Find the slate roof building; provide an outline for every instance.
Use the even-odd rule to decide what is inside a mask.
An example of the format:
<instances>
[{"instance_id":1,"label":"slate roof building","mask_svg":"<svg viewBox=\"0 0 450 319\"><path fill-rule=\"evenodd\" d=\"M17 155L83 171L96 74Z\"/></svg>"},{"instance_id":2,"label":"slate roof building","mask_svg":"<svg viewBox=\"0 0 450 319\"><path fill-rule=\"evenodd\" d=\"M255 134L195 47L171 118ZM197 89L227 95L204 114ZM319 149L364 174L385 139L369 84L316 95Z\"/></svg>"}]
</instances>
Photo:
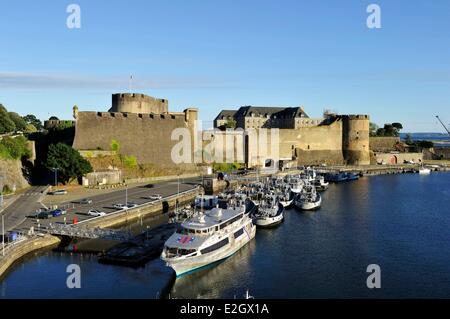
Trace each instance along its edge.
<instances>
[{"instance_id":1,"label":"slate roof building","mask_svg":"<svg viewBox=\"0 0 450 319\"><path fill-rule=\"evenodd\" d=\"M296 129L302 127L315 126L320 124L324 119L312 119L307 115L302 107L276 107L254 106L243 106L236 110L222 110L214 120L214 128L221 128L232 127L245 129L252 128L269 128L292 129Z\"/></svg>"}]
</instances>

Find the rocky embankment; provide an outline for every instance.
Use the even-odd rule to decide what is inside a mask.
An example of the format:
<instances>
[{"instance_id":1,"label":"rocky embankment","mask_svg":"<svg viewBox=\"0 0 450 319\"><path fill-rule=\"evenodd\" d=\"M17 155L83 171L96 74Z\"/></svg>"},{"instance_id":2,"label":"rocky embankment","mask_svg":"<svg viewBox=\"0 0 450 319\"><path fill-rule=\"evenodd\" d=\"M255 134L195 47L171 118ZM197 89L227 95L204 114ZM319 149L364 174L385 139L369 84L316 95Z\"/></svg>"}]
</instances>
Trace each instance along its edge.
<instances>
[{"instance_id":1,"label":"rocky embankment","mask_svg":"<svg viewBox=\"0 0 450 319\"><path fill-rule=\"evenodd\" d=\"M17 190L25 188L29 186L28 181L24 177L22 164L20 160L8 160L0 159L0 185L7 186L11 191L15 187Z\"/></svg>"}]
</instances>

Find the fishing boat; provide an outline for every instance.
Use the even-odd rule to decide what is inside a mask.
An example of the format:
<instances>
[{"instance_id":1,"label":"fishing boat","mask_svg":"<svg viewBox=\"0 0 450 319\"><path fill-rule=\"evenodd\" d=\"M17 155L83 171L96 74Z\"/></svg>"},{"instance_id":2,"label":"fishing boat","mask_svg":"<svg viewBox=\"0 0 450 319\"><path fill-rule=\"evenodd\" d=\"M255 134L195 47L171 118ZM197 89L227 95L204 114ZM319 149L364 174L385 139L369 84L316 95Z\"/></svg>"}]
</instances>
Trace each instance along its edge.
<instances>
[{"instance_id":1,"label":"fishing boat","mask_svg":"<svg viewBox=\"0 0 450 319\"><path fill-rule=\"evenodd\" d=\"M217 207L203 213L199 212L193 217L185 221L181 225L181 229L176 231L165 243L161 258L166 264L174 270L177 276L184 275L212 264L220 261L232 255L254 238L256 231L256 227L247 213L244 205L236 208L223 209Z\"/></svg>"},{"instance_id":2,"label":"fishing boat","mask_svg":"<svg viewBox=\"0 0 450 319\"><path fill-rule=\"evenodd\" d=\"M329 185L329 183L325 181L325 180L324 176L318 175L313 182L313 184L315 187L317 191L324 191L328 189Z\"/></svg>"},{"instance_id":3,"label":"fishing boat","mask_svg":"<svg viewBox=\"0 0 450 319\"><path fill-rule=\"evenodd\" d=\"M419 174L423 175L427 175L431 173L431 169L429 168L427 168L422 165L422 166L419 170Z\"/></svg>"},{"instance_id":4,"label":"fishing boat","mask_svg":"<svg viewBox=\"0 0 450 319\"><path fill-rule=\"evenodd\" d=\"M314 210L320 208L322 200L320 194L317 192L315 187L311 184L307 184L304 188L302 192L302 193L297 195L295 200L294 201L295 206L299 209L302 210Z\"/></svg>"},{"instance_id":5,"label":"fishing boat","mask_svg":"<svg viewBox=\"0 0 450 319\"><path fill-rule=\"evenodd\" d=\"M324 176L326 182L331 182L336 183L343 182L348 180L348 178L347 174L343 172L338 172L340 173L329 173L325 174L325 178Z\"/></svg>"},{"instance_id":6,"label":"fishing boat","mask_svg":"<svg viewBox=\"0 0 450 319\"><path fill-rule=\"evenodd\" d=\"M284 216L283 215L284 208L276 199L276 197L269 197L264 200L258 208L258 212L254 214L255 224L260 227L271 227L275 226L279 224L283 221Z\"/></svg>"},{"instance_id":7,"label":"fishing boat","mask_svg":"<svg viewBox=\"0 0 450 319\"><path fill-rule=\"evenodd\" d=\"M303 180L302 180L298 178L291 178L289 182L290 188L292 192L297 194L301 192L303 188L304 184Z\"/></svg>"},{"instance_id":8,"label":"fishing boat","mask_svg":"<svg viewBox=\"0 0 450 319\"><path fill-rule=\"evenodd\" d=\"M345 173L345 174L347 177L347 181L352 181L357 180L359 179L359 175L355 173L349 172Z\"/></svg>"},{"instance_id":9,"label":"fishing boat","mask_svg":"<svg viewBox=\"0 0 450 319\"><path fill-rule=\"evenodd\" d=\"M289 190L285 193L279 196L279 201L281 205L285 208L287 208L291 207L294 201L295 195L294 193Z\"/></svg>"}]
</instances>

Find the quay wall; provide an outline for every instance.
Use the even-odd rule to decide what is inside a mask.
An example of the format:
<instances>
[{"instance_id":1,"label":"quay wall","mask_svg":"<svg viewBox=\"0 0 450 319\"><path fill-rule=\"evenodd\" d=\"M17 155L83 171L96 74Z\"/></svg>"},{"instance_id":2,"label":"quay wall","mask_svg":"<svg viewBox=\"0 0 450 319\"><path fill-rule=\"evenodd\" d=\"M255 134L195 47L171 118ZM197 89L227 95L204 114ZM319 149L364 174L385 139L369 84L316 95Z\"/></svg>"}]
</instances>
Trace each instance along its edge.
<instances>
[{"instance_id":1,"label":"quay wall","mask_svg":"<svg viewBox=\"0 0 450 319\"><path fill-rule=\"evenodd\" d=\"M177 202L181 205L193 200L200 192L199 187L189 192L183 193L179 197L175 196L168 200L164 200L154 204L150 203L130 210L111 214L101 217L92 219L84 223L79 223L79 227L87 227L92 228L97 227L104 228L117 226L142 218L150 216L156 216L174 209ZM9 248L5 257L0 256L0 279L12 265L23 257L32 252L37 250L56 245L61 241L59 237L50 235L46 235L42 237L36 237L24 240L24 241L16 244L16 246Z\"/></svg>"},{"instance_id":2,"label":"quay wall","mask_svg":"<svg viewBox=\"0 0 450 319\"><path fill-rule=\"evenodd\" d=\"M9 248L5 256L0 256L0 279L13 264L31 252L35 251L51 246L58 244L61 241L58 237L50 235L46 235L43 237L38 237L27 239L13 247Z\"/></svg>"},{"instance_id":3,"label":"quay wall","mask_svg":"<svg viewBox=\"0 0 450 319\"><path fill-rule=\"evenodd\" d=\"M402 164L406 161L412 161L415 163L421 163L423 160L423 154L421 153L376 153L374 154L376 163L380 164L382 163L388 165Z\"/></svg>"}]
</instances>

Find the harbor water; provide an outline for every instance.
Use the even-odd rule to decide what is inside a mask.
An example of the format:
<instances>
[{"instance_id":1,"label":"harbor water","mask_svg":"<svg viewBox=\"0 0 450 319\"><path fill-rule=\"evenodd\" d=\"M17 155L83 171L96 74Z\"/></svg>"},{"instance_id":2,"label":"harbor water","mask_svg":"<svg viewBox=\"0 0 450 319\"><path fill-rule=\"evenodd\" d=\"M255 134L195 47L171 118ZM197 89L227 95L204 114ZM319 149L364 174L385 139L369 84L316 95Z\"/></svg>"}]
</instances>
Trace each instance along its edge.
<instances>
[{"instance_id":1,"label":"harbor water","mask_svg":"<svg viewBox=\"0 0 450 319\"><path fill-rule=\"evenodd\" d=\"M0 298L156 298L168 296L179 298L241 298L247 289L256 298L450 298L450 173L432 173L431 175L407 174L365 177L357 181L332 185L323 195L322 209L314 212L300 212L292 208L285 212L285 220L279 227L272 229L258 229L254 240L231 257L212 267L175 279L173 271L165 266L161 260L156 259L137 269L118 266L99 264L96 255L47 251L26 258L0 280ZM81 269L81 289L68 289L66 285L67 274L66 267L70 264L78 264ZM366 271L369 264L378 264L381 269L381 289L367 289L366 280L369 275Z\"/></svg>"}]
</instances>

